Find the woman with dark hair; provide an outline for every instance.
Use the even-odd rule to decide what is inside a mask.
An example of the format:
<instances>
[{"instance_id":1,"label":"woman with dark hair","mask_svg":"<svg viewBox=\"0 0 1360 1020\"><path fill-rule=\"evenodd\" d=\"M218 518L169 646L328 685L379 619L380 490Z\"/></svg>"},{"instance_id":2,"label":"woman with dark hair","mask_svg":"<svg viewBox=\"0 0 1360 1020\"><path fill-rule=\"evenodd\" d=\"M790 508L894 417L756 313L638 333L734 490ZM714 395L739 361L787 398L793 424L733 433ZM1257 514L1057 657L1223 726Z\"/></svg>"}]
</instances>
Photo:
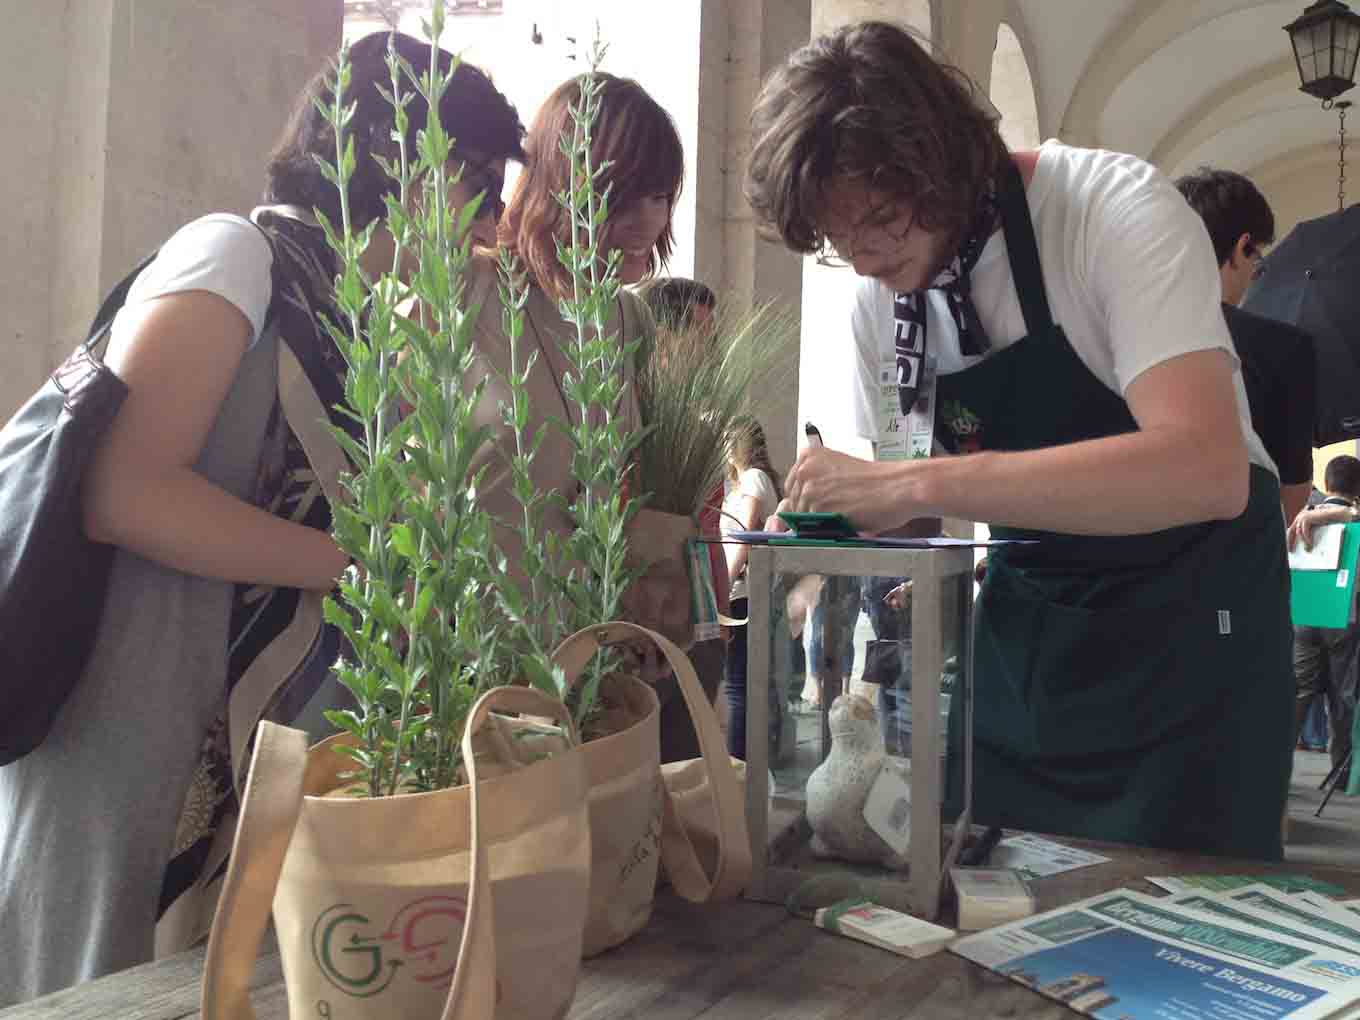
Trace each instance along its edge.
<instances>
[{"instance_id":1,"label":"woman with dark hair","mask_svg":"<svg viewBox=\"0 0 1360 1020\"><path fill-rule=\"evenodd\" d=\"M787 479L789 509L843 512L864 532L885 533L920 518L947 516L990 522L995 537L1039 540L992 551L977 618L974 812L982 823L1247 857L1278 858L1290 760L1290 639L1286 565L1276 474L1250 423L1241 377L1222 315L1214 257L1202 225L1168 180L1136 157L1046 143L1036 152L1008 152L990 112L961 75L936 61L903 28L872 22L848 26L795 52L766 82L755 107L747 193L757 217L792 249L851 267L864 278L852 316L853 332L874 368L895 373L901 414L919 457L868 463L822 448L805 449ZM928 458L931 434L941 446L962 456Z\"/></svg>"},{"instance_id":2,"label":"woman with dark hair","mask_svg":"<svg viewBox=\"0 0 1360 1020\"><path fill-rule=\"evenodd\" d=\"M250 221L226 213L202 217L173 234L137 279L114 325L105 360L131 392L93 458L82 493L89 536L117 547L104 615L91 660L42 746L0 772L0 1007L183 949L207 931L234 825L233 776L258 717L308 721L339 686L324 682L336 642L301 608L332 587L348 562L329 535L330 509L278 402L277 353L286 342L328 408L340 402L345 367L322 320L341 321L330 300L338 267L311 210L339 223L338 195L315 161L335 158L335 137L314 104L333 101L325 72L308 84L266 172L265 202ZM506 159L520 160L522 128L513 108L476 67L461 65L438 111L466 166L455 202L488 192L474 234L490 243ZM394 188L373 157L395 158L392 110L377 89L390 86L385 33L360 40L350 50L356 172L348 193L353 224L359 230L380 216ZM361 261L372 275L390 267L395 244L381 228ZM390 44L415 67L428 66L430 46L396 33ZM408 106L410 148L427 114L418 96ZM290 649L300 665L283 684L278 659ZM287 299L273 301L275 282L287 288Z\"/></svg>"}]
</instances>

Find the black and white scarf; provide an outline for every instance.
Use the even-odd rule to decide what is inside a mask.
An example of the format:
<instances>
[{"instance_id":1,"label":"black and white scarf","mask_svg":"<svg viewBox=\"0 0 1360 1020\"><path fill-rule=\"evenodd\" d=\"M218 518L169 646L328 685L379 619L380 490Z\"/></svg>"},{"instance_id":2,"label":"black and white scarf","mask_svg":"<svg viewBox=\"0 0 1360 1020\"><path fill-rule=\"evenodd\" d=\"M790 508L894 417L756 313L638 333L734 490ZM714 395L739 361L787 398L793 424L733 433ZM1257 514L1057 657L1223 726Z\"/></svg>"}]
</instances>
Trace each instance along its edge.
<instances>
[{"instance_id":1,"label":"black and white scarf","mask_svg":"<svg viewBox=\"0 0 1360 1020\"><path fill-rule=\"evenodd\" d=\"M158 915L163 915L176 900L214 878L203 871L226 862L210 862L217 831L232 824L239 807L234 787L227 705L232 691L255 660L289 626L301 598L298 589L238 583L233 590L227 646L227 680L218 717L202 739L199 763L186 798L162 888ZM327 331L324 321L341 322L332 298L338 265L320 227L266 208L257 217L257 224L269 239L273 253L272 295L267 320L296 356L323 406L331 410L331 422L355 435L355 424L332 410L343 403L346 363ZM267 422L252 502L279 517L327 532L331 527L331 510L299 440L288 425L277 394ZM282 722L290 722L327 680L338 649L338 635L328 626L304 662L276 691L262 717Z\"/></svg>"},{"instance_id":2,"label":"black and white scarf","mask_svg":"<svg viewBox=\"0 0 1360 1020\"><path fill-rule=\"evenodd\" d=\"M895 351L900 409L904 416L910 414L920 395L927 358L927 293L931 290L943 291L959 336L961 353L967 357L987 353L991 345L972 300L970 274L998 221L995 199L989 194L985 199L957 253L926 288L916 291L895 293L893 306Z\"/></svg>"}]
</instances>

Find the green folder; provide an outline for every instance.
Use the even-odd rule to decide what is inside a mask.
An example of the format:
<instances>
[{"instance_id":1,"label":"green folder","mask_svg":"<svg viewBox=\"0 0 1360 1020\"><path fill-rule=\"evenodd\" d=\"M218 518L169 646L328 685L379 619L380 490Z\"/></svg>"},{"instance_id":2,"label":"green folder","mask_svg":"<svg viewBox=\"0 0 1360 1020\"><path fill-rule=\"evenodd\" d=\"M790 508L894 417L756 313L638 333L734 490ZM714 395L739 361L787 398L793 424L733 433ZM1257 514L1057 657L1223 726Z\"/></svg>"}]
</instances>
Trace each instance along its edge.
<instances>
[{"instance_id":1,"label":"green folder","mask_svg":"<svg viewBox=\"0 0 1360 1020\"><path fill-rule=\"evenodd\" d=\"M1338 570L1291 570L1291 616L1293 624L1332 628L1343 628L1349 625L1356 583L1357 559L1360 554L1360 524L1346 524L1344 528Z\"/></svg>"}]
</instances>

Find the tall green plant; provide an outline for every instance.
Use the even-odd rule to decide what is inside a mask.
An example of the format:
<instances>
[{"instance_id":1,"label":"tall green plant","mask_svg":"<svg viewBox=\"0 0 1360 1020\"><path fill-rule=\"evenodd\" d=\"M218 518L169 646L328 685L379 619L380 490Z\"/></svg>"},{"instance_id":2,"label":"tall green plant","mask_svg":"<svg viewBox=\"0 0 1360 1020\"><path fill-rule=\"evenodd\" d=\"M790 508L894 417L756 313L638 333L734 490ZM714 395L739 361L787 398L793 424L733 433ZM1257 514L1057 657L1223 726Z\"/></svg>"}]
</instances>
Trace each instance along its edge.
<instances>
[{"instance_id":1,"label":"tall green plant","mask_svg":"<svg viewBox=\"0 0 1360 1020\"><path fill-rule=\"evenodd\" d=\"M629 371L643 338L627 340L607 326L619 299L621 251L605 251L603 229L609 215L609 186L600 187L610 165L594 161L594 126L599 114L601 82L594 76L606 51L597 40L592 51L590 73L579 77L579 98L570 105L570 132L558 140L569 167L569 186L555 196L566 214L567 238L557 242L557 256L570 281L557 303L563 327L550 332L569 365L561 384L573 412L569 421L553 419L548 426L563 430L572 448L571 470L580 487L566 507L574 528L562 541L544 523L544 510L562 495L538 491L531 468L543 435L529 432L527 382L536 355L519 361L529 283L520 265L508 254L501 257L501 289L505 330L511 346L510 403L503 407L503 419L516 437L508 456L525 529L522 589L508 570L502 573L501 600L512 625L522 673L539 686L568 700L580 725L594 710L601 680L615 663L610 653L598 657L574 691L563 690L562 677L538 667L544 653L577 628L619 618L624 593L640 572L627 562L628 540L626 528L643 501L632 472L634 452L643 435L622 413L632 375Z\"/></svg>"},{"instance_id":2,"label":"tall green plant","mask_svg":"<svg viewBox=\"0 0 1360 1020\"><path fill-rule=\"evenodd\" d=\"M464 271L471 255L468 233L479 199L452 210L448 196L460 173L446 171L455 145L438 118L440 98L450 85L454 68L439 70L437 42L444 22L443 2L436 2L425 31L430 43L430 65L420 72L389 48L390 90L380 89L393 109L398 158L380 163L397 185L381 220L356 231L350 217L348 187L355 165L353 140L346 132L354 109L344 101L350 78L347 49L340 52L331 104L320 106L336 136L336 163L321 166L341 196L341 223L320 222L340 262L335 298L342 321L327 325L347 364L344 411L361 427L360 439L335 430L355 469L344 481L350 501L333 508L335 538L356 565L325 608L326 620L343 630L351 649L338 666L339 679L354 693L356 708L327 714L331 722L355 737L343 750L357 761L356 776L370 796L391 795L399 790L441 788L457 783L458 750L465 716L479 693L493 682L504 625L501 615L489 610L491 520L477 505L474 459L491 437L473 418L484 388L463 385L473 366L472 330L477 310L464 308ZM395 248L389 268L372 278L361 263L379 226L390 232ZM412 154L406 146L407 105L418 92L430 111ZM410 263L418 267L406 280L400 270ZM403 314L412 297L419 315Z\"/></svg>"},{"instance_id":3,"label":"tall green plant","mask_svg":"<svg viewBox=\"0 0 1360 1020\"><path fill-rule=\"evenodd\" d=\"M641 345L641 337L625 343L617 331L605 331L620 290L619 270L623 253L616 249L604 251L602 234L609 215L609 186L598 188L611 164L595 164L593 128L599 113L601 81L595 74L606 52L597 39L592 52L591 73L579 78L579 99L569 106L572 136L558 140L569 165L569 187L555 196L567 215L569 240L557 242L557 256L570 278L570 291L559 299L560 316L570 328L561 345L570 367L563 380L564 393L576 405L577 417L566 426L574 448L572 470L581 487L570 508L576 527L567 544L571 553L589 571L589 583L572 589L577 608L598 622L616 619L624 592L634 576L625 563L627 547L626 525L640 507L639 493L629 494L631 455L643 436L621 416L629 382L629 367Z\"/></svg>"},{"instance_id":4,"label":"tall green plant","mask_svg":"<svg viewBox=\"0 0 1360 1020\"><path fill-rule=\"evenodd\" d=\"M510 470L512 490L521 511L520 520L504 524L519 527L522 543L522 558L516 569L499 559L496 586L497 602L510 627L507 655L509 671L543 691L565 700L568 694L562 672L549 666L552 649L571 631L577 619L565 594L575 579L576 567L567 560L566 550L547 521L547 510L561 495L540 489L533 467L549 427L565 427L559 421L531 430L531 409L528 382L537 360L537 350L524 354L525 309L531 288L522 264L509 250L502 249L499 260L499 294L502 310L502 329L508 345L508 373L503 379L511 399L500 406L502 421L511 437L511 447L501 450Z\"/></svg>"}]
</instances>

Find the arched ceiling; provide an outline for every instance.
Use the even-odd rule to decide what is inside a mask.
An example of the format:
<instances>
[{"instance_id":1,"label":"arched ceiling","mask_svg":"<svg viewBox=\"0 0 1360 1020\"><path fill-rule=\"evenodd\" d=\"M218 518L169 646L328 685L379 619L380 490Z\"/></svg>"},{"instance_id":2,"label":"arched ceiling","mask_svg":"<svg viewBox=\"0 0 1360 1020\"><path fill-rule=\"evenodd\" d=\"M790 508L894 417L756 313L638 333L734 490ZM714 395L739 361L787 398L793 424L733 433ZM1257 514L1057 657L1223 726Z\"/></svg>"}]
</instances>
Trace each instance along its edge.
<instances>
[{"instance_id":1,"label":"arched ceiling","mask_svg":"<svg viewBox=\"0 0 1360 1020\"><path fill-rule=\"evenodd\" d=\"M1263 171L1277 175L1281 166L1318 163L1337 138L1337 114L1320 110L1318 102L1299 91L1297 75L1284 26L1302 12L1309 0L1014 0L1025 22L1042 134L1071 142L1132 152L1150 159L1172 176L1206 163L1249 173ZM1360 136L1360 106L1353 121Z\"/></svg>"}]
</instances>

